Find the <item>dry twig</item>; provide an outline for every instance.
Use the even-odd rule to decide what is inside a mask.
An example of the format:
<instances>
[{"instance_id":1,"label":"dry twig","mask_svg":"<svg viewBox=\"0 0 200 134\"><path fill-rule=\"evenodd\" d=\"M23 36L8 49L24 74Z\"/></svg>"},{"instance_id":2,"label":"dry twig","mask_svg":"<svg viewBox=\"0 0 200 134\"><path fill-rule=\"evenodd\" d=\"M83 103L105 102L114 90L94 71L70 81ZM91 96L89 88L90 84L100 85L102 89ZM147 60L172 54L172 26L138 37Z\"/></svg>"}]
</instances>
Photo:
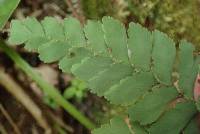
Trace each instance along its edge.
<instances>
[{"instance_id":1,"label":"dry twig","mask_svg":"<svg viewBox=\"0 0 200 134\"><path fill-rule=\"evenodd\" d=\"M51 129L48 124L46 120L42 114L42 112L40 108L37 105L24 91L9 75L4 72L2 68L0 68L0 84L5 87L5 89L15 97L24 107L28 110L38 123L45 131L46 134L50 134L51 133Z\"/></svg>"},{"instance_id":2,"label":"dry twig","mask_svg":"<svg viewBox=\"0 0 200 134\"><path fill-rule=\"evenodd\" d=\"M80 15L79 14L75 8L74 7L71 0L65 0L65 1L67 5L70 9L72 11L72 15L76 18L77 18L83 25L85 21L83 17Z\"/></svg>"},{"instance_id":3,"label":"dry twig","mask_svg":"<svg viewBox=\"0 0 200 134\"><path fill-rule=\"evenodd\" d=\"M56 123L61 127L65 129L67 131L71 133L75 132L74 131L74 130L70 125L69 127L66 123L65 125L65 122L62 122L64 121L54 115L51 111L47 112L49 113L49 115L55 123Z\"/></svg>"},{"instance_id":4,"label":"dry twig","mask_svg":"<svg viewBox=\"0 0 200 134\"><path fill-rule=\"evenodd\" d=\"M13 128L16 134L21 134L20 130L19 129L9 114L0 102L0 110L5 117Z\"/></svg>"},{"instance_id":5,"label":"dry twig","mask_svg":"<svg viewBox=\"0 0 200 134\"><path fill-rule=\"evenodd\" d=\"M8 134L4 126L2 126L4 125L0 123L0 133L3 134Z\"/></svg>"}]
</instances>

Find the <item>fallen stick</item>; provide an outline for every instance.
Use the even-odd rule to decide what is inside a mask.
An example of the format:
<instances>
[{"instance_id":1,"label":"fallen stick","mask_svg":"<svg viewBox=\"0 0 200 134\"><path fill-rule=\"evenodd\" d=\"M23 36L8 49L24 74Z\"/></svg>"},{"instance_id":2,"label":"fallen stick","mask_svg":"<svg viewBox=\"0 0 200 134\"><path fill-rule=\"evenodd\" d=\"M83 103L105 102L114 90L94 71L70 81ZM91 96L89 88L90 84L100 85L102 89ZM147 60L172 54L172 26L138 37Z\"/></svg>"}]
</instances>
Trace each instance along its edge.
<instances>
[{"instance_id":1,"label":"fallen stick","mask_svg":"<svg viewBox=\"0 0 200 134\"><path fill-rule=\"evenodd\" d=\"M1 122L0 125L0 133L3 134L8 134L7 130L5 128Z\"/></svg>"},{"instance_id":2,"label":"fallen stick","mask_svg":"<svg viewBox=\"0 0 200 134\"><path fill-rule=\"evenodd\" d=\"M45 134L50 134L51 132L52 131L43 115L41 110L37 105L24 91L10 76L4 72L2 68L0 68L0 84L5 87L5 89L17 99L30 113L38 123L45 131Z\"/></svg>"},{"instance_id":3,"label":"fallen stick","mask_svg":"<svg viewBox=\"0 0 200 134\"><path fill-rule=\"evenodd\" d=\"M19 129L9 114L0 102L0 110L10 124L13 128L16 134L21 134L20 130Z\"/></svg>"}]
</instances>

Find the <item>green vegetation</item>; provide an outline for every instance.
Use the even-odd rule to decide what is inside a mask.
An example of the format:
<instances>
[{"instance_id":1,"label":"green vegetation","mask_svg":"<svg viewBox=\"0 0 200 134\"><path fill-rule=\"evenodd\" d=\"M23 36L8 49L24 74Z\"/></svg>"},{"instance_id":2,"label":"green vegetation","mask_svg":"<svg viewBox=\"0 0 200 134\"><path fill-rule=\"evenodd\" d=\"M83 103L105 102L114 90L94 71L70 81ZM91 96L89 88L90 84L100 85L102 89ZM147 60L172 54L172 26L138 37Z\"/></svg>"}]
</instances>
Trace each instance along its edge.
<instances>
[{"instance_id":1,"label":"green vegetation","mask_svg":"<svg viewBox=\"0 0 200 134\"><path fill-rule=\"evenodd\" d=\"M126 110L125 114L119 115L116 118L112 119L110 124L103 125L102 127L93 131L94 134L104 134L108 133L119 134L130 134L133 132L141 131L147 133L157 134L164 130L166 134L175 134L183 131L188 132L193 131L187 127L197 127L189 122L193 120L198 112L193 95L193 86L198 73L200 57L197 55L193 56L194 46L186 41L180 41L179 49L175 47L173 40L163 33L155 30L152 33L138 24L130 23L127 32L124 26L118 21L110 17L103 17L102 22L98 21L89 21L83 28L77 19L71 18L64 19L63 23L59 23L55 18L47 17L40 22L33 18L28 18L24 20L13 20L11 24L9 43L14 44L25 43L25 48L32 50L36 50L39 54L40 59L47 63L58 62L60 68L65 72L70 72L80 79L86 82L91 92L95 93L99 96L104 96L110 103L121 106L124 106ZM172 75L174 72L179 73L179 78ZM177 65L177 70L174 69L174 64ZM178 80L178 86L174 85ZM129 123L125 121L126 117ZM176 101L177 98L181 101ZM181 51L176 51L178 49Z\"/></svg>"},{"instance_id":2,"label":"green vegetation","mask_svg":"<svg viewBox=\"0 0 200 134\"><path fill-rule=\"evenodd\" d=\"M127 0L129 3L129 9L131 13L140 24L146 25L152 29L152 28L156 28L164 32L165 32L171 37L177 41L183 38L184 38L195 44L199 49L200 47L200 36L198 36L200 33L200 24L199 26L200 18L200 2L197 0L186 0L182 1L178 0L145 0L141 1L137 0Z\"/></svg>"},{"instance_id":3,"label":"green vegetation","mask_svg":"<svg viewBox=\"0 0 200 134\"><path fill-rule=\"evenodd\" d=\"M82 80L74 79L73 79L71 83L71 86L65 89L63 96L67 99L70 99L75 98L75 100L77 100L79 102L83 101L81 100L86 97L87 87L86 83L81 81Z\"/></svg>"},{"instance_id":4,"label":"green vegetation","mask_svg":"<svg viewBox=\"0 0 200 134\"><path fill-rule=\"evenodd\" d=\"M111 1L105 0L83 0L85 1L81 1L81 3L84 13L85 16L90 19L99 19L106 15L110 14L111 12L112 14L112 8Z\"/></svg>"},{"instance_id":5,"label":"green vegetation","mask_svg":"<svg viewBox=\"0 0 200 134\"><path fill-rule=\"evenodd\" d=\"M111 16L118 19L122 21L124 21L129 14L128 7L128 3L124 0L85 0L81 1L82 8L85 16L85 17L89 19L100 19L104 16Z\"/></svg>"},{"instance_id":6,"label":"green vegetation","mask_svg":"<svg viewBox=\"0 0 200 134\"><path fill-rule=\"evenodd\" d=\"M195 48L193 45L185 40L177 41L184 37L188 40L197 44L197 48L199 48L200 37L199 36L200 28L199 1L195 0L187 0L183 1L175 0L146 0L142 1L136 0L122 0L110 1L104 0L100 1L96 0L86 0L81 2L83 11L86 18L92 19L82 26L77 19L70 17L60 21L53 17L46 17L40 22L36 18L28 17L22 20L12 20L9 32L9 37L8 44L13 45L25 44L25 49L39 53L39 58L45 63L53 63L58 62L59 67L63 72L73 74L76 79L72 79L71 86L65 90L62 96L57 89L43 79L12 49L1 39L0 44L0 49L4 51L14 62L23 71L40 87L46 96L42 99L51 107L60 106L88 129L94 134L159 134L164 132L164 134L176 134L180 133L189 134L200 134L197 121L199 110L199 87L198 83L200 56L194 52ZM74 98L80 102L85 96L86 89L104 98L113 105L120 108L120 112L107 123L96 129L94 124L71 104L67 100ZM0 0L0 29L2 29L8 19L20 1L10 1ZM125 22L129 21L128 17L132 18L148 28L145 28L138 24L131 22L127 29L120 21ZM66 133L58 123L55 127L61 133ZM163 33L154 29L156 28L167 33L170 37ZM112 17L102 17L106 15L114 16Z\"/></svg>"},{"instance_id":7,"label":"green vegetation","mask_svg":"<svg viewBox=\"0 0 200 134\"><path fill-rule=\"evenodd\" d=\"M0 41L0 49L2 49L18 66L20 68L31 78L38 84L45 93L46 94L57 104L61 106L69 113L75 118L83 124L86 128L91 129L95 127L95 125L86 117L80 112L71 104L66 100L64 98L58 91L57 89L56 89L43 79L27 64L15 51L10 48L1 40ZM4 26L6 22L14 10L17 6L19 2L19 0L10 1L6 1L2 0L4 1L0 1L0 9L1 13L3 13L0 17L0 29ZM24 38L26 37L25 34L27 33L23 33L19 31L22 35L23 34L20 38ZM28 23L31 24L31 23L32 22ZM37 33L37 28L36 31Z\"/></svg>"},{"instance_id":8,"label":"green vegetation","mask_svg":"<svg viewBox=\"0 0 200 134\"><path fill-rule=\"evenodd\" d=\"M113 17L119 19L124 22L127 22L127 16L131 17L134 21L139 23L151 29L158 29L166 33L171 37L177 42L181 39L184 38L197 45L198 50L200 47L200 37L198 36L200 33L200 28L199 24L200 20L200 2L197 0L186 0L182 1L178 0L141 0L117 0L114 2L111 0L104 0L100 1L96 0L84 0L82 2L83 10L85 14L86 18L93 19L101 19L103 16L108 15Z\"/></svg>"},{"instance_id":9,"label":"green vegetation","mask_svg":"<svg viewBox=\"0 0 200 134\"><path fill-rule=\"evenodd\" d=\"M1 42L0 43L0 49L2 49L15 63L21 69L32 79L34 80L43 91L46 94L52 99L56 102L56 104L62 107L76 119L82 123L86 128L91 129L95 127L95 125L87 118L80 112L69 102L65 99L64 98L58 91L58 90L49 83L42 79L40 75L33 70L31 66L20 57L15 51L8 47L5 43Z\"/></svg>"}]
</instances>

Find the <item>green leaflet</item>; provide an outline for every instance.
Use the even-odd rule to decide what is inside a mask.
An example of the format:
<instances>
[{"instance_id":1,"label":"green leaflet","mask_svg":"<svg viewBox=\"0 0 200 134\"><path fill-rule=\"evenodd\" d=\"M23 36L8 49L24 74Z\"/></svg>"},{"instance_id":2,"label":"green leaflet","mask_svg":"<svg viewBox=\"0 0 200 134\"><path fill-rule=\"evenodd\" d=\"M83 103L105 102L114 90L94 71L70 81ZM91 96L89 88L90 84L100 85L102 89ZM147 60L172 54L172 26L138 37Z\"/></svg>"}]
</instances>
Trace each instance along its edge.
<instances>
[{"instance_id":1,"label":"green leaflet","mask_svg":"<svg viewBox=\"0 0 200 134\"><path fill-rule=\"evenodd\" d=\"M129 66L123 64L117 63L115 64L114 64L104 71L101 72L97 75L88 81L89 87L90 89L91 87L91 91L98 94L100 96L101 96L111 87L116 84L122 79L125 77L130 76L132 73L132 68Z\"/></svg>"},{"instance_id":2,"label":"green leaflet","mask_svg":"<svg viewBox=\"0 0 200 134\"><path fill-rule=\"evenodd\" d=\"M14 45L21 44L27 41L28 41L31 36L32 33L31 32L23 23L22 21L16 20L12 20L11 25L10 34L9 43Z\"/></svg>"},{"instance_id":3,"label":"green leaflet","mask_svg":"<svg viewBox=\"0 0 200 134\"><path fill-rule=\"evenodd\" d=\"M164 34L156 30L153 34L154 40L153 38L154 42L152 43L154 43L152 55L153 63L153 71L156 77L159 81L160 82L167 85L171 85L172 83L171 75L172 75L173 66L175 58L176 52L175 45L173 41Z\"/></svg>"},{"instance_id":4,"label":"green leaflet","mask_svg":"<svg viewBox=\"0 0 200 134\"><path fill-rule=\"evenodd\" d=\"M110 50L109 50L114 58L119 61L123 61L127 63L128 63L128 58L127 41L127 37L125 27L118 21L110 17L103 17L102 21L103 25L103 29L105 33L105 38L107 45ZM113 34L114 33L116 34Z\"/></svg>"},{"instance_id":5,"label":"green leaflet","mask_svg":"<svg viewBox=\"0 0 200 134\"><path fill-rule=\"evenodd\" d=\"M106 57L102 57L96 56L97 57L92 57L88 58L88 57L82 60L83 61L79 64L74 65L71 70L73 74L80 78L81 79L86 81L90 79L96 75L100 72L101 72L107 69L112 64L112 60L110 58ZM86 71L86 70L90 70L91 71Z\"/></svg>"},{"instance_id":6,"label":"green leaflet","mask_svg":"<svg viewBox=\"0 0 200 134\"><path fill-rule=\"evenodd\" d=\"M64 31L63 27L61 23L59 23L57 19L52 17L45 17L45 19L41 21L41 23L44 29L45 33L45 35L48 39L53 40L64 40L66 39L64 35Z\"/></svg>"},{"instance_id":7,"label":"green leaflet","mask_svg":"<svg viewBox=\"0 0 200 134\"><path fill-rule=\"evenodd\" d=\"M87 23L87 25L85 25L84 29L85 35L88 40L88 43L90 46L95 52L102 53L102 52L107 53L107 49L106 44L104 38L104 33L102 27L102 23L101 23L98 21L90 21L90 19Z\"/></svg>"},{"instance_id":8,"label":"green leaflet","mask_svg":"<svg viewBox=\"0 0 200 134\"><path fill-rule=\"evenodd\" d=\"M49 42L51 40L49 40L45 37L33 37L31 38L27 41L27 42L25 46L26 49L30 51L38 51L38 48L44 44Z\"/></svg>"},{"instance_id":9,"label":"green leaflet","mask_svg":"<svg viewBox=\"0 0 200 134\"><path fill-rule=\"evenodd\" d=\"M26 48L31 51L32 50L33 50L37 51L39 47L43 44L47 43L49 40L45 35L44 29L43 28L40 22L39 22L34 18L25 18L27 19L23 20L23 22L22 22L24 26L25 27L29 30L31 34L29 35L29 39L26 43L25 48Z\"/></svg>"},{"instance_id":10,"label":"green leaflet","mask_svg":"<svg viewBox=\"0 0 200 134\"><path fill-rule=\"evenodd\" d=\"M70 49L66 56L62 59L60 60L59 64L59 68L63 70L62 71L69 73L71 72L71 70L72 66L77 64L81 63L82 59L86 58L87 57L91 57L92 53L91 55L91 52L83 47L77 47L79 48L74 48Z\"/></svg>"},{"instance_id":11,"label":"green leaflet","mask_svg":"<svg viewBox=\"0 0 200 134\"><path fill-rule=\"evenodd\" d=\"M11 15L13 11L14 11L18 4L19 4L20 0L0 0L0 30L2 30L2 29Z\"/></svg>"},{"instance_id":12,"label":"green leaflet","mask_svg":"<svg viewBox=\"0 0 200 134\"><path fill-rule=\"evenodd\" d=\"M111 119L110 124L102 125L101 128L96 129L92 131L92 134L132 134L128 127L128 126L123 119L119 117L114 117L116 118Z\"/></svg>"},{"instance_id":13,"label":"green leaflet","mask_svg":"<svg viewBox=\"0 0 200 134\"><path fill-rule=\"evenodd\" d=\"M152 44L153 44L152 40L152 36L151 32L141 26L141 25L133 23L131 23L129 24L128 35L129 36L128 43L128 48L129 48L131 52L130 57L130 61L134 66L137 70L142 70L146 71L150 69L151 61Z\"/></svg>"},{"instance_id":14,"label":"green leaflet","mask_svg":"<svg viewBox=\"0 0 200 134\"><path fill-rule=\"evenodd\" d=\"M158 119L161 114L163 113L167 106L169 102L170 102L177 97L178 94L175 88L173 87L162 87L160 88L156 87L153 91L146 94L143 99L134 105L130 107L128 111L131 121L137 121L144 125L150 124Z\"/></svg>"},{"instance_id":15,"label":"green leaflet","mask_svg":"<svg viewBox=\"0 0 200 134\"><path fill-rule=\"evenodd\" d=\"M77 19L73 18L67 18L65 19L64 20L64 29L65 35L69 43L69 45L74 46L81 46L86 45L85 37L83 33L83 30L80 23Z\"/></svg>"},{"instance_id":16,"label":"green leaflet","mask_svg":"<svg viewBox=\"0 0 200 134\"><path fill-rule=\"evenodd\" d=\"M152 134L160 134L164 132L166 133L164 134L176 134L180 133L182 129L186 126L189 121L194 115L196 112L195 104L192 102L187 102L183 103L180 103L176 104L176 107L163 115L159 120L150 127L149 132Z\"/></svg>"},{"instance_id":17,"label":"green leaflet","mask_svg":"<svg viewBox=\"0 0 200 134\"><path fill-rule=\"evenodd\" d=\"M179 61L179 69L178 69L180 77L179 82L179 87L184 93L187 97L192 98L193 98L193 88L195 80L197 75L198 69L198 63L196 64L194 60L193 54L194 48L191 44L185 41L182 41L180 44Z\"/></svg>"},{"instance_id":18,"label":"green leaflet","mask_svg":"<svg viewBox=\"0 0 200 134\"><path fill-rule=\"evenodd\" d=\"M27 18L23 21L22 22L25 27L31 32L31 36L34 37L32 36L37 37L44 37L45 35L42 25L39 23L41 22L39 22L34 18L28 18L30 17Z\"/></svg>"},{"instance_id":19,"label":"green leaflet","mask_svg":"<svg viewBox=\"0 0 200 134\"><path fill-rule=\"evenodd\" d=\"M11 33L11 38L9 38L9 43L13 44L17 44L26 43L25 48L27 48L29 50L35 50L37 51L39 46L41 46L43 44L48 42L49 40L45 35L42 25L34 18L26 18L26 19L21 21L17 20L15 20L11 22L11 28L10 35ZM17 32L20 30L21 28L21 32Z\"/></svg>"},{"instance_id":20,"label":"green leaflet","mask_svg":"<svg viewBox=\"0 0 200 134\"><path fill-rule=\"evenodd\" d=\"M51 40L53 41L44 44L38 48L38 51L40 55L39 54L40 59L47 63L50 63L58 60L65 56L69 48L69 47L68 43L61 41Z\"/></svg>"},{"instance_id":21,"label":"green leaflet","mask_svg":"<svg viewBox=\"0 0 200 134\"><path fill-rule=\"evenodd\" d=\"M152 88L152 87L155 83L155 80L152 73L150 72L142 72L140 73L135 73L131 76L128 77L121 80L119 84L114 85L110 90L106 92L105 97L113 103L113 104L126 105L134 104L142 95Z\"/></svg>"}]
</instances>

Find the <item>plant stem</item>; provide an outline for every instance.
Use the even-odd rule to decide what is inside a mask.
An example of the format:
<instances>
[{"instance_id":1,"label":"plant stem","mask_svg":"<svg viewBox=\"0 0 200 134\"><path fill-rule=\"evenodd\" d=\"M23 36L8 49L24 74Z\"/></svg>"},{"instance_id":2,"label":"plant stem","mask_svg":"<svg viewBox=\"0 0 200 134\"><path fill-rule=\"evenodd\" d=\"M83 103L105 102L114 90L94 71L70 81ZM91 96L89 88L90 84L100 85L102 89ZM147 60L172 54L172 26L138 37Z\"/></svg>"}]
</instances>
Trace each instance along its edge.
<instances>
[{"instance_id":1,"label":"plant stem","mask_svg":"<svg viewBox=\"0 0 200 134\"><path fill-rule=\"evenodd\" d=\"M36 83L43 91L44 92L50 97L59 105L65 109L65 110L82 124L88 129L92 129L95 128L95 125L86 117L79 111L69 102L65 99L63 97L56 88L51 85L51 84L47 82L43 79L42 79L38 73L34 71L30 65L20 57L20 55L14 51L14 50L9 47L2 41L0 41L0 48L14 61L16 65L26 73L32 80L36 82Z\"/></svg>"}]
</instances>

